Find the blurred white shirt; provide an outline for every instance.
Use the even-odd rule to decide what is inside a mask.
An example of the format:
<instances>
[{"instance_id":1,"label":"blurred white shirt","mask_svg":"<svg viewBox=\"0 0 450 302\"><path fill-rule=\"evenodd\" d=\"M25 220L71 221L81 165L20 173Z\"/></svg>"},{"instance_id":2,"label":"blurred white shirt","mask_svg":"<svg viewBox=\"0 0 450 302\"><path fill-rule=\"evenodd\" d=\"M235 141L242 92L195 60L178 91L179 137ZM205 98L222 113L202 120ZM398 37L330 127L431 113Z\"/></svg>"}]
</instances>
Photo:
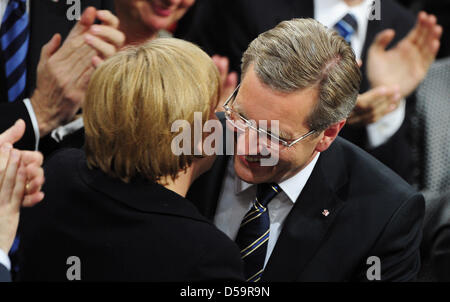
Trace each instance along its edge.
<instances>
[{"instance_id":1,"label":"blurred white shirt","mask_svg":"<svg viewBox=\"0 0 450 302\"><path fill-rule=\"evenodd\" d=\"M366 37L369 19L369 15L371 12L372 0L364 0L358 5L350 7L342 0L314 0L314 18L328 28L333 28L335 24L341 20L348 12L354 15L358 24L358 30L351 36L351 45L357 58L360 60ZM386 115L376 122L367 126L369 148L375 148L387 142L398 130L402 124L405 117L405 99L402 99L397 109Z\"/></svg>"}]
</instances>

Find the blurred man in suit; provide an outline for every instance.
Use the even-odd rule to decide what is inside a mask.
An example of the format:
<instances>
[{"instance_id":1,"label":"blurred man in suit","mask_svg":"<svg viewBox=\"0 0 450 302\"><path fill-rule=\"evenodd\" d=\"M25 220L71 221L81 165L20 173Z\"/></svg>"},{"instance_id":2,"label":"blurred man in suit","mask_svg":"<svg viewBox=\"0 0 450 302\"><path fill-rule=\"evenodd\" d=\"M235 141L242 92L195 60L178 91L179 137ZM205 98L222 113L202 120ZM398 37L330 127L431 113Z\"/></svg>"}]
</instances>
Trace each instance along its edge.
<instances>
[{"instance_id":1,"label":"blurred man in suit","mask_svg":"<svg viewBox=\"0 0 450 302\"><path fill-rule=\"evenodd\" d=\"M4 130L11 126L20 117L26 122L26 134L16 146L27 149L36 149L40 138L47 135L58 126L71 121L81 105L87 83L96 65L104 58L113 54L124 42L124 35L118 29L118 19L106 10L98 11L92 7L86 10L78 23L68 20L67 11L70 7L65 1L37 1L11 0L2 2L0 9L1 28L0 73L0 130ZM111 1L89 1L90 5L100 9L111 9ZM81 1L80 9L87 7L87 1ZM96 18L101 21L103 25L93 25ZM68 37L62 46L61 41Z\"/></svg>"},{"instance_id":2,"label":"blurred man in suit","mask_svg":"<svg viewBox=\"0 0 450 302\"><path fill-rule=\"evenodd\" d=\"M342 37L312 19L294 19L282 23L261 35L250 44L243 57L241 84L224 105L227 128L233 130L237 146L233 157L219 156L210 172L204 175L191 187L188 198L223 231L240 246L248 281L324 281L367 280L367 262L372 255L381 261L378 279L404 281L414 279L420 266L419 248L424 207L424 198L393 172L359 148L337 136L354 106L358 95L361 75L354 53ZM277 159L277 164L270 166L261 165L269 154ZM250 141L257 144L257 152L252 154Z\"/></svg>"},{"instance_id":3,"label":"blurred man in suit","mask_svg":"<svg viewBox=\"0 0 450 302\"><path fill-rule=\"evenodd\" d=\"M304 1L288 0L273 1L269 0L229 0L205 1L199 0L196 6L191 13L191 19L180 25L179 35L202 46L210 54L219 54L229 58L232 70L240 71L241 56L250 42L261 33L273 27L281 21L299 17L314 18L329 28L336 28L351 44L357 58L361 59L363 78L357 103L343 130L341 135L369 152L408 181L413 181L411 173L414 164L410 151L411 147L410 130L408 117L414 103L414 98L408 98L424 77L439 48L439 40L443 29L436 25L436 17L423 13L419 14L414 27L414 17L410 12L391 0L382 0L379 6L372 6L374 1L366 0L308 0ZM387 51L386 47L391 44L396 46Z\"/></svg>"}]
</instances>

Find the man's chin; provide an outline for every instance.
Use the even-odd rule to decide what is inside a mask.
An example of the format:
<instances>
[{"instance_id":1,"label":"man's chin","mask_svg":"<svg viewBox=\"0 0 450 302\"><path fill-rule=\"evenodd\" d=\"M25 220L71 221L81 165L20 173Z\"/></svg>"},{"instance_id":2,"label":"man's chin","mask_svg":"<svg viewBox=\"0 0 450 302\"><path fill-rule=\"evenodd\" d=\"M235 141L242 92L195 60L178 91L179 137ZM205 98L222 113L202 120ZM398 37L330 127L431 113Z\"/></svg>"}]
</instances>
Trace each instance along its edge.
<instances>
[{"instance_id":1,"label":"man's chin","mask_svg":"<svg viewBox=\"0 0 450 302\"><path fill-rule=\"evenodd\" d=\"M236 155L234 157L234 167L236 175L245 182L255 184L262 183L271 182L272 177L275 166L261 166L259 162L250 162L244 157L246 156Z\"/></svg>"}]
</instances>

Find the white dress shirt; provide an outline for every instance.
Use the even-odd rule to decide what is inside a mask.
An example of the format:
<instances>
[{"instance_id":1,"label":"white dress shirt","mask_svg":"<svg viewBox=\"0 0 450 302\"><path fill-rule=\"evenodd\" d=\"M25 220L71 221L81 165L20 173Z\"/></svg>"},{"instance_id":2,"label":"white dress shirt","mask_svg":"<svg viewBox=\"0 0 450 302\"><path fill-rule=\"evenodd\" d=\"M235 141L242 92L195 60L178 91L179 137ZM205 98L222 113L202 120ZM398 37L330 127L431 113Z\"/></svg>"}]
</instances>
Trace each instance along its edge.
<instances>
[{"instance_id":1,"label":"white dress shirt","mask_svg":"<svg viewBox=\"0 0 450 302\"><path fill-rule=\"evenodd\" d=\"M335 24L341 20L348 12L354 15L358 24L358 30L351 36L351 45L355 53L356 57L360 59L365 42L370 13L373 0L364 0L358 5L350 7L342 0L314 0L314 18L321 23L329 28L333 28ZM384 116L376 122L367 126L369 148L375 148L388 141L390 137L396 133L402 124L405 116L405 99L402 99L397 109Z\"/></svg>"},{"instance_id":2,"label":"white dress shirt","mask_svg":"<svg viewBox=\"0 0 450 302\"><path fill-rule=\"evenodd\" d=\"M11 265L10 260L7 254L1 249L0 250L0 264L1 264L7 268L9 270L11 269Z\"/></svg>"},{"instance_id":3,"label":"white dress shirt","mask_svg":"<svg viewBox=\"0 0 450 302\"><path fill-rule=\"evenodd\" d=\"M250 184L242 180L235 174L234 167L234 160L232 157L228 164L226 174L218 202L214 223L218 228L226 234L234 241L236 237L243 218L250 209L256 196L256 185ZM278 194L269 202L268 206L270 221L270 232L266 256L264 266L265 267L276 243L283 226L285 220L295 203L311 174L316 164L320 154L317 154L313 160L302 170L292 177L280 183L282 191Z\"/></svg>"}]
</instances>

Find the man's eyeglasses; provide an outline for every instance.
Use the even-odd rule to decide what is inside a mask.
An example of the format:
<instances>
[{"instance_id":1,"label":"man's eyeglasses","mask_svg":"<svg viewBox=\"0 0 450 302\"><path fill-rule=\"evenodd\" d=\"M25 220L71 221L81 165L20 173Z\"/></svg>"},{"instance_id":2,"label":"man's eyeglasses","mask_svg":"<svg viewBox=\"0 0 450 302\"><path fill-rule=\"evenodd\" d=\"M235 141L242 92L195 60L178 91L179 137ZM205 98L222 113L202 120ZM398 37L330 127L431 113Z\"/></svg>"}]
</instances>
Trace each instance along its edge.
<instances>
[{"instance_id":1,"label":"man's eyeglasses","mask_svg":"<svg viewBox=\"0 0 450 302\"><path fill-rule=\"evenodd\" d=\"M244 117L238 112L233 109L234 103L239 90L240 85L238 85L230 97L226 101L223 106L225 110L225 116L228 121L235 127L240 130L244 132L249 128L253 129L261 135L260 137L266 137L270 140L269 144L277 143L283 146L288 148L313 134L317 130L312 130L298 138L293 140L286 140L270 132L256 126L255 123L249 120Z\"/></svg>"}]
</instances>

